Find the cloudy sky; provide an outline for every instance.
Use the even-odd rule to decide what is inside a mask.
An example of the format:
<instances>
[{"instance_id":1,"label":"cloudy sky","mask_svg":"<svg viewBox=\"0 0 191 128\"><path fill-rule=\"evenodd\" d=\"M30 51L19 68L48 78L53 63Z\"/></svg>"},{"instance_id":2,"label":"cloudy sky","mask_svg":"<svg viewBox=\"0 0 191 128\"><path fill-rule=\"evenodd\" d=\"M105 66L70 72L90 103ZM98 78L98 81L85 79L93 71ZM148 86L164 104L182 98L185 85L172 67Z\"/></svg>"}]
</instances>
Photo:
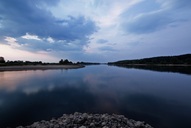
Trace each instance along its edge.
<instances>
[{"instance_id":1,"label":"cloudy sky","mask_svg":"<svg viewBox=\"0 0 191 128\"><path fill-rule=\"evenodd\" d=\"M66 58L75 62L80 61L106 62L127 59L134 59L157 56L170 55L176 55L180 54L191 53L191 0L0 0L0 56L3 56L7 60L24 60L50 62L58 62L61 58L66 59Z\"/></svg>"}]
</instances>

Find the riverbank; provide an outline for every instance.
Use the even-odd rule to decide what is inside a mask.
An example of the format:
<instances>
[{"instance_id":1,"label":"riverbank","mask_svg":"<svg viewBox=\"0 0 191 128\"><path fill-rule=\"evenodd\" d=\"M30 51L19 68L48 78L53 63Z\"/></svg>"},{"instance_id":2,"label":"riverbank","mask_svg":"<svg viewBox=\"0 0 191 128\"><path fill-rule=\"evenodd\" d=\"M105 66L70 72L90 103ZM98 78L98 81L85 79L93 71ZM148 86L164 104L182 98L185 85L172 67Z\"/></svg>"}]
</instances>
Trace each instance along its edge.
<instances>
[{"instance_id":1,"label":"riverbank","mask_svg":"<svg viewBox=\"0 0 191 128\"><path fill-rule=\"evenodd\" d=\"M146 122L137 121L130 119L127 118L122 115L118 115L114 114L111 115L107 114L95 114L79 113L77 112L73 114L65 114L61 117L57 119L53 119L49 121L45 121L43 120L39 122L34 122L32 125L28 126L19 126L16 128L71 128L69 127L74 128L122 128L154 128L148 124L144 123Z\"/></svg>"},{"instance_id":2,"label":"riverbank","mask_svg":"<svg viewBox=\"0 0 191 128\"><path fill-rule=\"evenodd\" d=\"M14 71L29 70L41 70L56 69L74 69L86 67L83 65L25 65L23 66L0 66L0 71Z\"/></svg>"}]
</instances>

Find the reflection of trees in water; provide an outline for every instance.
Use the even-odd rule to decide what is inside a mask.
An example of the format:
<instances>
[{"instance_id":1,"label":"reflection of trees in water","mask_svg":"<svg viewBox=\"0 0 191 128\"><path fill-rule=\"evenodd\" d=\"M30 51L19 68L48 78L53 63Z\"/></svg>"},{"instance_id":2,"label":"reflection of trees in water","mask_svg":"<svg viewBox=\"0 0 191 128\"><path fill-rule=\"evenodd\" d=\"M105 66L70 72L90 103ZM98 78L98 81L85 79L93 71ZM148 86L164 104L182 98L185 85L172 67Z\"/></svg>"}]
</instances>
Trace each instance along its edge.
<instances>
[{"instance_id":1,"label":"reflection of trees in water","mask_svg":"<svg viewBox=\"0 0 191 128\"><path fill-rule=\"evenodd\" d=\"M191 75L191 66L158 66L144 65L122 65L124 66L120 65L117 65L117 66L126 68L130 68L141 69L150 70L162 72L167 72L180 73L184 74Z\"/></svg>"}]
</instances>

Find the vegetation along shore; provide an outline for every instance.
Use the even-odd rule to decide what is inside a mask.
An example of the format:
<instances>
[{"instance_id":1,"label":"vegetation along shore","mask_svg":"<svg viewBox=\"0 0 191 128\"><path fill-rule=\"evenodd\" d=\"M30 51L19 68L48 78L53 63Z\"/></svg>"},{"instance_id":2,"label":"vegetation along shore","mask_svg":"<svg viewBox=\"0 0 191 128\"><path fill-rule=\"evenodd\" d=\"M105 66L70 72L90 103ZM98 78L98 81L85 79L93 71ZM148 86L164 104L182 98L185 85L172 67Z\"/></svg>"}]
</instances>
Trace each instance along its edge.
<instances>
[{"instance_id":1,"label":"vegetation along shore","mask_svg":"<svg viewBox=\"0 0 191 128\"><path fill-rule=\"evenodd\" d=\"M123 66L127 65L144 66L151 66L149 65L158 66L191 66L191 54L182 54L184 55L172 56L163 56L147 58L139 59L127 60L123 60L114 62L110 62L107 64L112 65L118 65Z\"/></svg>"},{"instance_id":2,"label":"vegetation along shore","mask_svg":"<svg viewBox=\"0 0 191 128\"><path fill-rule=\"evenodd\" d=\"M86 67L83 64L79 63L74 63L72 62L67 59L65 60L61 59L58 63L44 63L40 61L30 62L32 61L19 61L21 60L15 61L5 61L3 57L0 57L0 71L11 71L28 70L39 70L56 69L73 69Z\"/></svg>"}]
</instances>

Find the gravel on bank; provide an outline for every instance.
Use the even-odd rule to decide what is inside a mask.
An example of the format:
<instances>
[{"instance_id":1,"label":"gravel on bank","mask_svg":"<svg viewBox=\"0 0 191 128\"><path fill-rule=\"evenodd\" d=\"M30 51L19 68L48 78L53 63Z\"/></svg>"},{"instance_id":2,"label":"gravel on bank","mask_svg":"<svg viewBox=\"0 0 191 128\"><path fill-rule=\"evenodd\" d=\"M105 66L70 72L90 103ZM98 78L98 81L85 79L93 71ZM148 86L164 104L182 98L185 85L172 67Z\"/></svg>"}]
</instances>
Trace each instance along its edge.
<instances>
[{"instance_id":1,"label":"gravel on bank","mask_svg":"<svg viewBox=\"0 0 191 128\"><path fill-rule=\"evenodd\" d=\"M146 123L141 121L137 121L130 119L126 118L125 116L121 115L111 114L113 115L105 114L94 114L80 113L76 112L73 114L65 114L57 119L52 119L49 121L41 120L43 121L38 122L34 122L32 125L28 126L19 126L16 128L153 128L153 127Z\"/></svg>"}]
</instances>

